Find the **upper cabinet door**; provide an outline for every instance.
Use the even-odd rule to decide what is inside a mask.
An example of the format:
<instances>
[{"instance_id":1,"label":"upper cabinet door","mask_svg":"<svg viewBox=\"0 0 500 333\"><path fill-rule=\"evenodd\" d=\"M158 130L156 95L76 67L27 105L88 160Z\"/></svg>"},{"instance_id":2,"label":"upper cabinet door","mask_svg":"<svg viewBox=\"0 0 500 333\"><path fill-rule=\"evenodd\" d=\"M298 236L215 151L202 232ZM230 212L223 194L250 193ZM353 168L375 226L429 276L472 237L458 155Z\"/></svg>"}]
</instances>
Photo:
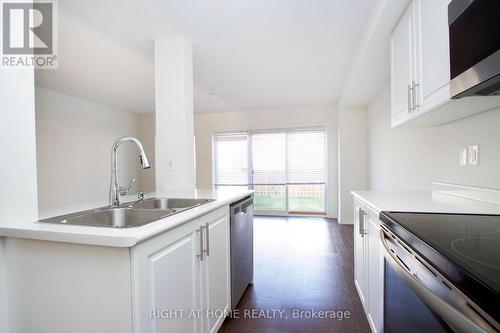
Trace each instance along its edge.
<instances>
[{"instance_id":1,"label":"upper cabinet door","mask_svg":"<svg viewBox=\"0 0 500 333\"><path fill-rule=\"evenodd\" d=\"M449 35L448 18L448 6L449 0L415 0L417 13L416 17L417 57L417 84L415 91L417 103L416 108L418 112L420 108L424 111L449 100L450 96L449 90L450 74Z\"/></svg>"},{"instance_id":2,"label":"upper cabinet door","mask_svg":"<svg viewBox=\"0 0 500 333\"><path fill-rule=\"evenodd\" d=\"M411 85L415 78L415 9L415 5L413 1L409 6L398 24L391 37L390 45L391 65L391 108L393 122L400 122L407 118L411 110Z\"/></svg>"}]
</instances>

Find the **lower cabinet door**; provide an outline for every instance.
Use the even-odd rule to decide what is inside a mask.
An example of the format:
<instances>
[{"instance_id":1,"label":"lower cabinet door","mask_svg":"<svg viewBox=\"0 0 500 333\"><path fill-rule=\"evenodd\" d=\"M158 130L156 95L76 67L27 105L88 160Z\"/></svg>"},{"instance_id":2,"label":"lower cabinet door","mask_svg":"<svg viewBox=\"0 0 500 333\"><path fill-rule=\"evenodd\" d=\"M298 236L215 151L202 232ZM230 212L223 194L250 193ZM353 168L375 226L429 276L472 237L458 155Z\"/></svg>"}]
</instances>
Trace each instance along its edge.
<instances>
[{"instance_id":1,"label":"lower cabinet door","mask_svg":"<svg viewBox=\"0 0 500 333\"><path fill-rule=\"evenodd\" d=\"M373 332L378 333L383 333L383 313L384 305L383 301L384 297L384 268L383 270L384 261L380 246L379 234L380 232L379 213L367 206L367 233L369 260L367 261L368 269L368 289L368 319Z\"/></svg>"},{"instance_id":2,"label":"lower cabinet door","mask_svg":"<svg viewBox=\"0 0 500 333\"><path fill-rule=\"evenodd\" d=\"M366 287L367 277L366 255L367 250L365 236L366 231L365 228L365 206L359 200L354 200L354 272L355 284L361 301L365 309L366 309L368 295L366 293L367 285Z\"/></svg>"},{"instance_id":3,"label":"lower cabinet door","mask_svg":"<svg viewBox=\"0 0 500 333\"><path fill-rule=\"evenodd\" d=\"M138 333L191 332L195 333L202 332L201 321L201 316L192 316L194 312L201 307L200 301L200 262L197 256L199 252L200 233L181 227L180 230L174 230L137 246L133 250L134 319L134 332Z\"/></svg>"},{"instance_id":4,"label":"lower cabinet door","mask_svg":"<svg viewBox=\"0 0 500 333\"><path fill-rule=\"evenodd\" d=\"M204 306L207 311L206 324L207 329L203 331L214 333L217 332L225 318L225 314L230 308L230 268L229 245L230 233L228 216L224 215L216 220L208 223L208 231L206 237L209 241L206 245L208 249L208 255L204 258L203 277L203 296L205 297Z\"/></svg>"}]
</instances>

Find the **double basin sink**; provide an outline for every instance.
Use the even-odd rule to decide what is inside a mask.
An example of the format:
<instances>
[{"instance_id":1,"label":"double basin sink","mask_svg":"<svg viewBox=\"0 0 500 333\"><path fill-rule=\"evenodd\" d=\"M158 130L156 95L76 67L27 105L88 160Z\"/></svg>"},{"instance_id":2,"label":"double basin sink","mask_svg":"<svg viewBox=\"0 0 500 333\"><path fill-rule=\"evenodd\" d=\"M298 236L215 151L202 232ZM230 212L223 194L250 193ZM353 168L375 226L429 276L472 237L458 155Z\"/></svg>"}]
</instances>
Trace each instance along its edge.
<instances>
[{"instance_id":1,"label":"double basin sink","mask_svg":"<svg viewBox=\"0 0 500 333\"><path fill-rule=\"evenodd\" d=\"M106 207L40 220L41 223L49 223L105 227L118 228L131 228L145 225L175 214L213 201L213 199L192 199L170 198L153 198L140 201L126 203L116 207Z\"/></svg>"}]
</instances>

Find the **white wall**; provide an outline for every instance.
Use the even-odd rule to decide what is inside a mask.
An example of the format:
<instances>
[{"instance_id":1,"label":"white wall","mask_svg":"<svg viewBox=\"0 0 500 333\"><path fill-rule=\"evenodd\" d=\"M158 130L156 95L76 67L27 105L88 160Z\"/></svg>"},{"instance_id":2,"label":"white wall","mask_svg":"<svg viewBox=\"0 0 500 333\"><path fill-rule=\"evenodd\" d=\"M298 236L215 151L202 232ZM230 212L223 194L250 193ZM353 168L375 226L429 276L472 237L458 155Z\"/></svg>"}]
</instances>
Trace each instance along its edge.
<instances>
[{"instance_id":1,"label":"white wall","mask_svg":"<svg viewBox=\"0 0 500 333\"><path fill-rule=\"evenodd\" d=\"M0 151L2 155L0 166L0 182L3 192L0 202L0 223L31 223L37 219L37 196L35 119L34 96L34 70L11 69L13 70L1 70L0 79ZM7 288L4 257L4 239L0 236L0 332L8 332Z\"/></svg>"},{"instance_id":2,"label":"white wall","mask_svg":"<svg viewBox=\"0 0 500 333\"><path fill-rule=\"evenodd\" d=\"M150 192L154 191L156 187L155 182L155 170L156 166L155 159L155 113L142 113L138 115L139 136L138 138L141 142L147 154L151 167L148 169L141 170L139 174L140 176L140 183L142 191L146 192Z\"/></svg>"},{"instance_id":3,"label":"white wall","mask_svg":"<svg viewBox=\"0 0 500 333\"><path fill-rule=\"evenodd\" d=\"M237 112L195 114L196 159L197 188L213 188L212 171L212 134L220 132L254 130L265 129L278 129L322 126L327 129L328 143L328 171L329 175L327 189L327 214L331 217L337 217L338 212L337 183L337 123L335 106L311 106L311 107L253 110Z\"/></svg>"},{"instance_id":4,"label":"white wall","mask_svg":"<svg viewBox=\"0 0 500 333\"><path fill-rule=\"evenodd\" d=\"M368 164L367 141L367 110L363 108L357 108L355 109L338 109L338 145L339 157L338 161L339 205L339 223L353 224L353 202L350 190L366 190L368 187Z\"/></svg>"},{"instance_id":5,"label":"white wall","mask_svg":"<svg viewBox=\"0 0 500 333\"><path fill-rule=\"evenodd\" d=\"M437 128L417 128L391 129L390 108L390 87L387 83L369 106L368 120L369 146L369 174L370 188L374 190L430 190L436 158L434 156L434 145L437 139Z\"/></svg>"},{"instance_id":6,"label":"white wall","mask_svg":"<svg viewBox=\"0 0 500 333\"><path fill-rule=\"evenodd\" d=\"M123 136L140 136L138 115L97 104L92 102L46 89L36 88L36 116L39 210L40 216L47 216L60 209L96 202L106 204L109 199L111 156L111 147L114 141ZM127 185L131 178L136 177L137 181L133 188L133 194L142 189L140 174L142 170L139 164L137 148L132 144L124 143L118 150L118 177L120 185ZM145 153L151 153L150 149Z\"/></svg>"},{"instance_id":7,"label":"white wall","mask_svg":"<svg viewBox=\"0 0 500 333\"><path fill-rule=\"evenodd\" d=\"M500 108L495 110L489 111L443 126L438 129L438 139L435 143L435 152L436 162L434 174L434 178L439 181L474 186L500 189ZM459 148L477 143L480 147L480 165L476 167L460 167L458 161L458 154Z\"/></svg>"},{"instance_id":8,"label":"white wall","mask_svg":"<svg viewBox=\"0 0 500 333\"><path fill-rule=\"evenodd\" d=\"M368 122L369 140L369 170L370 188L374 190L431 190L431 181L439 181L481 187L500 188L500 179L498 171L500 167L500 109L486 112L439 127L425 128L390 128L390 89L387 83L369 106ZM480 167L462 167L458 165L459 147L474 144L480 144Z\"/></svg>"}]
</instances>

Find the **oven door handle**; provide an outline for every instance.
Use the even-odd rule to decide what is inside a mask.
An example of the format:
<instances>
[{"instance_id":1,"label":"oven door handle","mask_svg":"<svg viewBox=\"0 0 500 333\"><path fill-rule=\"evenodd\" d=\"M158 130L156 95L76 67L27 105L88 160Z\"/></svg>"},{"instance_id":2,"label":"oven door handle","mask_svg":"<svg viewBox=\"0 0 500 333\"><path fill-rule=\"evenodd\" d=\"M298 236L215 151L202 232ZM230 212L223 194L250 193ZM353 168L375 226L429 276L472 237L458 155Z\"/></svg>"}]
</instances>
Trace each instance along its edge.
<instances>
[{"instance_id":1,"label":"oven door handle","mask_svg":"<svg viewBox=\"0 0 500 333\"><path fill-rule=\"evenodd\" d=\"M457 333L477 333L496 332L496 330L474 313L472 309L458 309L445 301L434 293L429 289L400 263L398 258L387 245L385 238L390 237L382 228L380 231L380 239L384 255L388 263L395 271L408 285L419 298L431 309L436 313Z\"/></svg>"}]
</instances>

